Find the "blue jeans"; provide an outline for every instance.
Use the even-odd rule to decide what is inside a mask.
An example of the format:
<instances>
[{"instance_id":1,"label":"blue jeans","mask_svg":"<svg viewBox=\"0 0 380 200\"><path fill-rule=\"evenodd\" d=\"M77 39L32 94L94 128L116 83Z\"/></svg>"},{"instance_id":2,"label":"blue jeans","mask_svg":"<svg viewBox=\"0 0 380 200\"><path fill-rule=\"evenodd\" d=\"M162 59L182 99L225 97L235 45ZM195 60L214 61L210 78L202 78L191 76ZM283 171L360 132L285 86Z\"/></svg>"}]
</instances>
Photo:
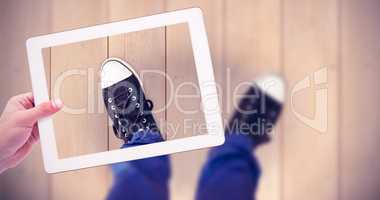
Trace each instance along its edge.
<instances>
[{"instance_id":1,"label":"blue jeans","mask_svg":"<svg viewBox=\"0 0 380 200\"><path fill-rule=\"evenodd\" d=\"M255 145L253 139L248 136L237 133L227 134L225 144L211 149L208 158L202 171L197 190L196 197L197 200L252 200L257 187L260 171L258 163L252 154L252 150ZM169 194L170 164L169 156L161 156L157 157L133 161L117 164L112 166L114 174L114 182L108 197L109 200L148 200L152 199L159 200L169 200ZM138 138L133 138L131 142L122 147L127 148L131 146L147 144L162 141L161 135L154 133L150 133Z\"/></svg>"}]
</instances>

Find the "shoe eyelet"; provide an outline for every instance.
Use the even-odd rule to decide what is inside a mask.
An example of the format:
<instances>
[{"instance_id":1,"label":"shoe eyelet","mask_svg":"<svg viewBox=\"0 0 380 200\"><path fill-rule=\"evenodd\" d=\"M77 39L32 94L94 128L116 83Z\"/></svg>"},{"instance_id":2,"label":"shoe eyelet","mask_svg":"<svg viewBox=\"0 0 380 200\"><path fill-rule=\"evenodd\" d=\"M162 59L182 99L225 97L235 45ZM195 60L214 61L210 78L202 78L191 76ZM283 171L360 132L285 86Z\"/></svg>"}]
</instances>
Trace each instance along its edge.
<instances>
[{"instance_id":1,"label":"shoe eyelet","mask_svg":"<svg viewBox=\"0 0 380 200\"><path fill-rule=\"evenodd\" d=\"M113 99L112 101L112 98L108 98L108 103L112 103Z\"/></svg>"},{"instance_id":2,"label":"shoe eyelet","mask_svg":"<svg viewBox=\"0 0 380 200\"><path fill-rule=\"evenodd\" d=\"M147 121L144 117L142 121L144 123L146 123Z\"/></svg>"},{"instance_id":3,"label":"shoe eyelet","mask_svg":"<svg viewBox=\"0 0 380 200\"><path fill-rule=\"evenodd\" d=\"M136 96L132 96L131 99L132 101L136 101Z\"/></svg>"},{"instance_id":4,"label":"shoe eyelet","mask_svg":"<svg viewBox=\"0 0 380 200\"><path fill-rule=\"evenodd\" d=\"M118 116L120 115L116 114L113 116L117 119L120 117Z\"/></svg>"},{"instance_id":5,"label":"shoe eyelet","mask_svg":"<svg viewBox=\"0 0 380 200\"><path fill-rule=\"evenodd\" d=\"M111 110L116 110L116 108L113 104L111 107Z\"/></svg>"},{"instance_id":6,"label":"shoe eyelet","mask_svg":"<svg viewBox=\"0 0 380 200\"><path fill-rule=\"evenodd\" d=\"M120 120L119 121L118 119L118 123L121 127L122 123Z\"/></svg>"},{"instance_id":7,"label":"shoe eyelet","mask_svg":"<svg viewBox=\"0 0 380 200\"><path fill-rule=\"evenodd\" d=\"M128 91L131 92L134 90L132 88L128 88Z\"/></svg>"},{"instance_id":8,"label":"shoe eyelet","mask_svg":"<svg viewBox=\"0 0 380 200\"><path fill-rule=\"evenodd\" d=\"M136 103L136 108L140 108L140 104L138 103Z\"/></svg>"}]
</instances>

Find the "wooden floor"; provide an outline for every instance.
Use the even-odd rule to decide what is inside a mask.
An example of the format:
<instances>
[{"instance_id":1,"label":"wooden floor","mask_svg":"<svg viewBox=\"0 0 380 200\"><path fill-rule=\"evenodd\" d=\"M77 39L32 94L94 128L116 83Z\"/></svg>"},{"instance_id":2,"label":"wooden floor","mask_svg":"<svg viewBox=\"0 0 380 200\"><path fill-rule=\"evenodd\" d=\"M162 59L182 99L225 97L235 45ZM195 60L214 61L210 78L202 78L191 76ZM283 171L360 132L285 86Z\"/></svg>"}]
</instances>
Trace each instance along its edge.
<instances>
[{"instance_id":1,"label":"wooden floor","mask_svg":"<svg viewBox=\"0 0 380 200\"><path fill-rule=\"evenodd\" d=\"M285 77L288 86L285 112L270 144L255 152L259 158L263 171L257 196L259 200L358 200L378 200L380 183L380 157L377 151L380 144L379 108L380 92L376 86L380 84L379 73L380 32L379 15L380 2L376 0L211 0L80 0L33 0L2 0L0 4L0 59L1 93L0 104L2 109L8 98L19 93L31 90L25 47L25 41L28 37L185 8L200 7L204 12L217 81L220 86L219 96L223 106L223 117L227 120L233 109L233 102L237 100L232 90L265 73L278 73ZM47 49L44 53L52 96L56 95L56 88L63 73L73 73L77 77L61 85L59 94L66 104L74 108L77 102L84 108L73 110L87 114L72 115L62 112L54 117L60 156L68 156L117 148L120 144L115 140L99 98L98 75L99 65L105 58L113 56L120 57L137 66L138 70L154 70L164 72L177 85L187 81L196 83L192 56L186 29L183 25L112 37ZM0 175L0 199L62 200L73 199L104 199L113 181L108 166L52 175L45 174L39 146L22 165ZM177 200L193 199L198 176L207 154L207 149L172 155L171 198ZM164 76L147 75L143 81L149 95L158 107L163 107L171 96ZM202 120L200 112L184 116L175 105L170 105L166 110L155 115L165 123L179 124L186 119ZM199 98L184 104L189 107L199 106ZM167 138L176 132L164 126ZM186 134L192 133L181 126L178 132Z\"/></svg>"}]
</instances>

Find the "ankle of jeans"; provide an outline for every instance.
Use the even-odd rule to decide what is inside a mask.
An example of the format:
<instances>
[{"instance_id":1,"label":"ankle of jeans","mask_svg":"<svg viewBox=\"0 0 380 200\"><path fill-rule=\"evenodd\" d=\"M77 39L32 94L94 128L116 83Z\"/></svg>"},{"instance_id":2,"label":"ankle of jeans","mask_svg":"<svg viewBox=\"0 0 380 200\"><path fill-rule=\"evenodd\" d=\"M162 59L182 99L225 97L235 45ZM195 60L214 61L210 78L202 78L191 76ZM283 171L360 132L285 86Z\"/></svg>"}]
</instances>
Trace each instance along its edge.
<instances>
[{"instance_id":1,"label":"ankle of jeans","mask_svg":"<svg viewBox=\"0 0 380 200\"><path fill-rule=\"evenodd\" d=\"M132 138L124 145L129 146L142 145L147 144L159 142L162 142L163 140L162 136L161 136L160 132L146 131L142 131L134 133L133 132Z\"/></svg>"}]
</instances>

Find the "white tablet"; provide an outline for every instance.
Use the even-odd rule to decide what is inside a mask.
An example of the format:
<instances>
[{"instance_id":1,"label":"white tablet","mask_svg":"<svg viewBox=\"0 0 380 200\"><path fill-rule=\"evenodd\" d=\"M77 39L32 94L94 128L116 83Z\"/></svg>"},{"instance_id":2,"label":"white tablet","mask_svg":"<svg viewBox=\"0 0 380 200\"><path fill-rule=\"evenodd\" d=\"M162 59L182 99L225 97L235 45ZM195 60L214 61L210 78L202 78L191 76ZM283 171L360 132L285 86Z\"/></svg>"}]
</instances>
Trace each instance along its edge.
<instances>
[{"instance_id":1,"label":"white tablet","mask_svg":"<svg viewBox=\"0 0 380 200\"><path fill-rule=\"evenodd\" d=\"M53 121L51 117L46 118L38 121L42 151L45 169L48 173L52 173L98 166L102 165L145 158L192 150L219 145L223 144L225 140L220 108L210 52L202 12L198 7L189 9L171 12L95 26L57 33L35 37L28 39L26 44L34 97L36 105L49 100L48 86L45 74L42 50L44 48L90 40L111 36L119 34L128 33L172 25L186 23L189 29L195 62L197 76L199 83L201 98L201 102L207 129L207 134L172 140L156 143L121 149L67 158L59 159Z\"/></svg>"}]
</instances>

